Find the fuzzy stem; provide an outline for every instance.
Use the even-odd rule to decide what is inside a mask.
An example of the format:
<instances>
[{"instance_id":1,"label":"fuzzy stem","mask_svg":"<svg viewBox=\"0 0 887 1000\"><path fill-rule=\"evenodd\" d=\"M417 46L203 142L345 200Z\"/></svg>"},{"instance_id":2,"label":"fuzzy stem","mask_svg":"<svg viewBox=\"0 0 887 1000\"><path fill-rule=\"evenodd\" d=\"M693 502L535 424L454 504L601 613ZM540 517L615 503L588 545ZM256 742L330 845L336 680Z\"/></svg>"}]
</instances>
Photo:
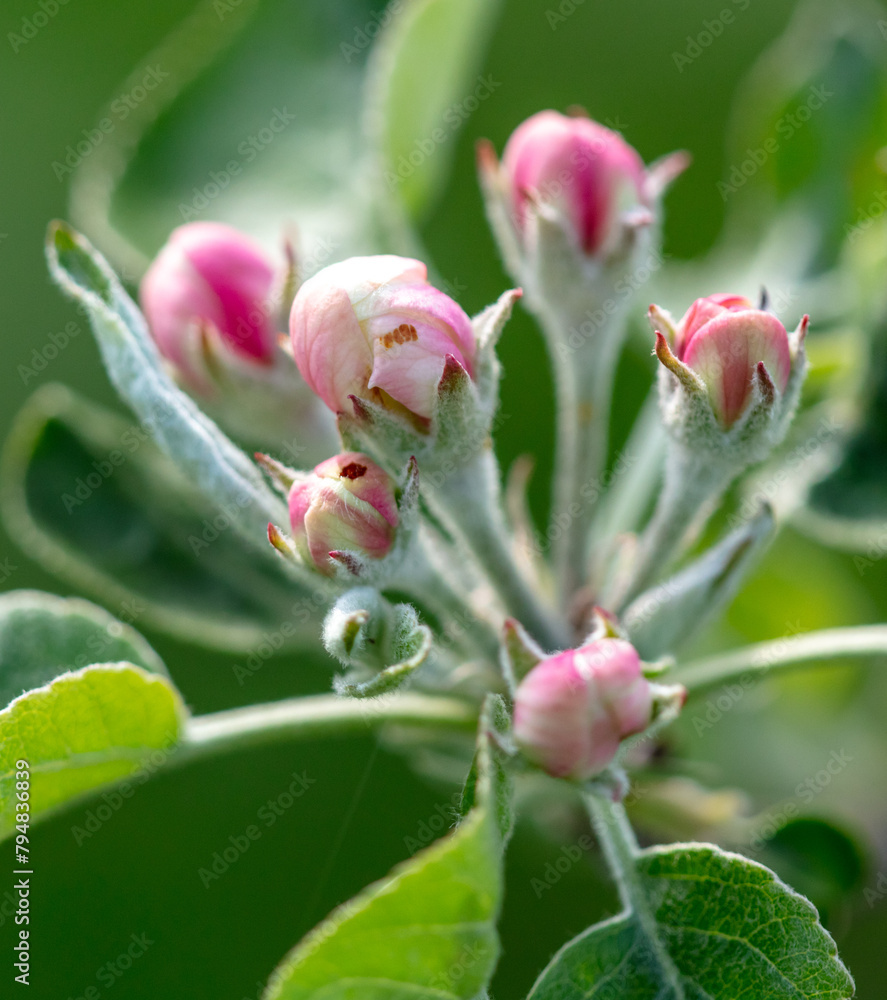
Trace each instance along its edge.
<instances>
[{"instance_id":1,"label":"fuzzy stem","mask_svg":"<svg viewBox=\"0 0 887 1000\"><path fill-rule=\"evenodd\" d=\"M685 997L680 975L671 957L662 943L655 915L651 908L649 898L638 874L637 861L640 851L633 831L622 804L602 795L587 791L584 797L595 832L617 886L622 904L627 914L631 916L644 936L665 980L671 988L670 995L679 1000Z\"/></svg>"},{"instance_id":2,"label":"fuzzy stem","mask_svg":"<svg viewBox=\"0 0 887 1000\"><path fill-rule=\"evenodd\" d=\"M410 565L411 575L404 583L404 588L415 595L439 620L442 627L452 623L462 631L454 631L454 643L467 657L478 657L496 665L499 657L499 636L488 621L478 616L463 597L458 594L444 574L441 568L437 566L424 546L418 546Z\"/></svg>"},{"instance_id":3,"label":"fuzzy stem","mask_svg":"<svg viewBox=\"0 0 887 1000\"><path fill-rule=\"evenodd\" d=\"M432 510L453 533L462 539L475 557L509 613L519 620L546 650L566 648L571 642L568 627L543 605L530 583L523 576L515 561L501 508L498 469L491 449L483 449L469 462L449 472L436 487L425 486L423 494Z\"/></svg>"},{"instance_id":4,"label":"fuzzy stem","mask_svg":"<svg viewBox=\"0 0 887 1000\"><path fill-rule=\"evenodd\" d=\"M560 353L565 346L562 335L556 348L554 336L549 336L555 379L557 407L556 469L553 489L551 518L552 526L560 529L553 546L555 571L561 599L566 600L588 580L591 524L597 508L586 499L585 491L591 486L596 488L607 460L611 395L621 338L610 326L597 333L594 355L595 365L587 366L572 352Z\"/></svg>"},{"instance_id":5,"label":"fuzzy stem","mask_svg":"<svg viewBox=\"0 0 887 1000\"><path fill-rule=\"evenodd\" d=\"M636 557L631 574L618 600L616 610L622 610L636 597L654 582L668 567L692 532L699 529L707 516L711 507L729 483L732 473L728 467L705 454L700 455L676 443L671 443L667 456L663 487L654 513L639 541Z\"/></svg>"},{"instance_id":6,"label":"fuzzy stem","mask_svg":"<svg viewBox=\"0 0 887 1000\"><path fill-rule=\"evenodd\" d=\"M365 731L389 722L407 723L457 730L471 730L477 726L477 710L470 703L450 698L407 693L387 695L367 702L333 695L322 695L293 698L267 704L250 706L193 717L186 725L184 740L172 760L185 763L193 759L279 740L307 739Z\"/></svg>"},{"instance_id":7,"label":"fuzzy stem","mask_svg":"<svg viewBox=\"0 0 887 1000\"><path fill-rule=\"evenodd\" d=\"M840 658L887 655L887 625L869 625L847 628L837 628L802 633L772 641L759 643L717 656L691 662L675 671L673 679L686 687L691 697L723 684L748 675L757 679L774 670L780 671Z\"/></svg>"}]
</instances>

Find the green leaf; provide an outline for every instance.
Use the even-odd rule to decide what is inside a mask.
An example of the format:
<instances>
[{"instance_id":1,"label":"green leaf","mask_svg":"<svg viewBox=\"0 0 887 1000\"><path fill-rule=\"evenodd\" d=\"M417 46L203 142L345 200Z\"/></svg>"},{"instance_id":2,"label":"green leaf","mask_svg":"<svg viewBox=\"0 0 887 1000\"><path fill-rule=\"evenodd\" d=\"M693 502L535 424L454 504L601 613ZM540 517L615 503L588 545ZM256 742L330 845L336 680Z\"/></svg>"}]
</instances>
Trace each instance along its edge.
<instances>
[{"instance_id":1,"label":"green leaf","mask_svg":"<svg viewBox=\"0 0 887 1000\"><path fill-rule=\"evenodd\" d=\"M214 219L246 229L270 248L279 245L286 225L296 224L306 273L342 257L374 250L368 219L372 200L363 161L361 110L369 45L390 17L376 0L330 0L318 6L295 0L221 0L199 5L113 96L143 84L146 67L157 67L164 76L124 120L112 100L100 114L115 126L72 178L71 211L76 223L103 247L128 278L137 278L171 229L188 221Z\"/></svg>"},{"instance_id":2,"label":"green leaf","mask_svg":"<svg viewBox=\"0 0 887 1000\"><path fill-rule=\"evenodd\" d=\"M499 717L505 708L498 699L487 706L479 736L479 760L472 809L453 832L405 862L330 915L294 949L271 978L264 1000L422 1000L426 998L470 1000L485 988L496 963L499 948L495 925L502 897L502 838L497 817L502 808L497 803L500 788L498 751L489 736L491 714Z\"/></svg>"},{"instance_id":3,"label":"green leaf","mask_svg":"<svg viewBox=\"0 0 887 1000\"><path fill-rule=\"evenodd\" d=\"M495 81L482 81L477 75L499 5L498 0L397 0L389 7L398 13L375 49L369 70L369 84L366 111L367 130L382 178L382 190L399 201L410 218L417 219L443 186L456 144L455 134L478 103L493 94L497 85Z\"/></svg>"},{"instance_id":4,"label":"green leaf","mask_svg":"<svg viewBox=\"0 0 887 1000\"><path fill-rule=\"evenodd\" d=\"M240 534L264 559L275 562L278 558L266 541L267 523L287 523L285 502L270 490L256 465L173 383L151 338L143 317L103 258L83 238L61 222L50 227L47 252L51 274L64 292L86 309L111 383L140 420L140 429L147 432L189 480L195 483L217 509L227 511L233 531ZM320 587L318 579L288 561L282 564L309 586Z\"/></svg>"},{"instance_id":5,"label":"green leaf","mask_svg":"<svg viewBox=\"0 0 887 1000\"><path fill-rule=\"evenodd\" d=\"M808 0L800 4L784 35L765 53L753 70L736 111L737 130L723 179L734 190L749 188L768 192L775 200L800 202L816 223L809 228L816 237L820 266L832 263L845 236L860 219L865 219L878 192L883 188L883 176L876 160L887 126L887 52L878 25L883 13L875 6L861 0L843 2L838 16L830 0ZM767 217L772 216L772 204L765 205Z\"/></svg>"},{"instance_id":6,"label":"green leaf","mask_svg":"<svg viewBox=\"0 0 887 1000\"><path fill-rule=\"evenodd\" d=\"M254 547L233 531L212 525L220 512L195 490L140 426L75 396L63 387L50 385L35 393L18 416L3 455L0 506L9 534L33 558L128 619L151 625L184 639L218 648L252 650L269 629L278 630L282 621L292 622L289 645L305 645L315 641L316 622L309 620L310 601L299 612L299 592L278 563L256 558ZM124 653L111 656L103 653L90 659L126 659L140 664L140 658ZM88 660L67 666L85 666Z\"/></svg>"},{"instance_id":7,"label":"green leaf","mask_svg":"<svg viewBox=\"0 0 887 1000\"><path fill-rule=\"evenodd\" d=\"M767 861L786 880L803 892L825 918L843 903L849 903L851 893L859 890L866 870L866 855L861 845L846 831L837 827L833 823L814 816L806 816L789 821L766 840Z\"/></svg>"},{"instance_id":8,"label":"green leaf","mask_svg":"<svg viewBox=\"0 0 887 1000\"><path fill-rule=\"evenodd\" d=\"M127 661L154 673L166 675L166 668L159 657L140 634L99 607L81 599L59 597L44 592L22 590L0 595L0 705L4 706L27 690L46 684L60 674L83 667L97 660L112 662Z\"/></svg>"},{"instance_id":9,"label":"green leaf","mask_svg":"<svg viewBox=\"0 0 887 1000\"><path fill-rule=\"evenodd\" d=\"M123 779L137 771L155 751L166 752L179 741L186 713L178 693L167 680L129 663L94 665L56 678L52 683L28 692L0 712L0 839L14 831L18 796L16 773L19 761L27 760L30 773L29 806L32 820L94 789Z\"/></svg>"},{"instance_id":10,"label":"green leaf","mask_svg":"<svg viewBox=\"0 0 887 1000\"><path fill-rule=\"evenodd\" d=\"M627 912L589 928L559 951L532 989L529 1000L723 1000L739 996L779 1000L848 1000L854 993L853 979L837 957L835 943L819 923L815 908L760 864L710 845L679 845L642 851L636 858L636 875L653 924Z\"/></svg>"},{"instance_id":11,"label":"green leaf","mask_svg":"<svg viewBox=\"0 0 887 1000\"><path fill-rule=\"evenodd\" d=\"M873 332L869 358L864 362L867 375L864 385L856 393L858 405L855 428L843 444L843 452L824 476L812 484L806 497L806 506L795 512L794 519L799 528L826 544L864 554L873 562L884 555L884 540L887 536L887 320L882 318ZM864 560L856 564L862 571L870 565Z\"/></svg>"}]
</instances>

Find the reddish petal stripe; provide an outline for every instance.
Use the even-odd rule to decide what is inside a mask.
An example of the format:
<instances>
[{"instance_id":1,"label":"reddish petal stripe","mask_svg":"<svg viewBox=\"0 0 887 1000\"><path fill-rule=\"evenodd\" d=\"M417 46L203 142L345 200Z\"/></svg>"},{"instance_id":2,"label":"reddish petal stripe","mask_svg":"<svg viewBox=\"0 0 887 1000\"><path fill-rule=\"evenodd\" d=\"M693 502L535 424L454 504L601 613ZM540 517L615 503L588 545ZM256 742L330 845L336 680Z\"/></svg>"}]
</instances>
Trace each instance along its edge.
<instances>
[{"instance_id":1,"label":"reddish petal stripe","mask_svg":"<svg viewBox=\"0 0 887 1000\"><path fill-rule=\"evenodd\" d=\"M171 238L171 243L181 249L195 270L218 298L222 318L219 329L226 344L239 355L269 364L274 358L276 347L276 331L273 319L268 312L268 301L273 280L273 269L259 246L243 234L231 227L216 223L196 223L176 229Z\"/></svg>"},{"instance_id":2,"label":"reddish petal stripe","mask_svg":"<svg viewBox=\"0 0 887 1000\"><path fill-rule=\"evenodd\" d=\"M751 303L745 297L721 293L716 294L695 300L678 324L678 332L675 347L675 353L679 360L684 360L683 355L691 338L701 326L725 311L734 310L747 310L752 308Z\"/></svg>"},{"instance_id":3,"label":"reddish petal stripe","mask_svg":"<svg viewBox=\"0 0 887 1000\"><path fill-rule=\"evenodd\" d=\"M760 362L764 363L777 389L784 393L791 370L791 357L787 332L777 318L761 310L726 311L699 328L686 347L684 361L706 382L714 411L725 428L731 426L743 412L751 394L753 369Z\"/></svg>"}]
</instances>

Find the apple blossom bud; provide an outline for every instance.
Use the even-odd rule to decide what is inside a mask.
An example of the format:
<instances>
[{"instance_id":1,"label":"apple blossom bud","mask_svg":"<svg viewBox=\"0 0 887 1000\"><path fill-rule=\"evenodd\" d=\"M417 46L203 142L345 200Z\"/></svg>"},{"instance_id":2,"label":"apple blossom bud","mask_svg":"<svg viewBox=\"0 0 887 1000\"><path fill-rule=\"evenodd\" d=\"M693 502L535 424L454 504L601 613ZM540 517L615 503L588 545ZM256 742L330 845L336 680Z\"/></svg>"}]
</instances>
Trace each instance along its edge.
<instances>
[{"instance_id":1,"label":"apple blossom bud","mask_svg":"<svg viewBox=\"0 0 887 1000\"><path fill-rule=\"evenodd\" d=\"M188 223L176 229L143 278L140 291L141 302L152 334L162 354L193 380L200 377L193 371L194 339L204 328L217 332L222 345L240 359L255 365L270 366L274 359L277 335L268 304L274 277L273 268L260 248L244 235L231 227L215 222Z\"/></svg>"},{"instance_id":2,"label":"apple blossom bud","mask_svg":"<svg viewBox=\"0 0 887 1000\"><path fill-rule=\"evenodd\" d=\"M503 153L503 168L509 181L513 215L517 230L522 233L526 227L529 206L534 203L550 206L566 220L583 252L588 255L604 254L620 239L620 219L631 210L649 211L651 203L646 191L646 171L639 154L615 132L586 117L569 117L550 110L537 113L521 124L510 137Z\"/></svg>"},{"instance_id":3,"label":"apple blossom bud","mask_svg":"<svg viewBox=\"0 0 887 1000\"><path fill-rule=\"evenodd\" d=\"M690 370L705 386L712 409L720 425L728 430L746 410L757 384L764 396L785 393L792 371L793 353L789 335L781 322L771 313L756 308L742 296L718 294L696 300L678 324L671 325L663 311L652 306L651 317L655 327L671 327L673 358ZM659 345L656 350L662 360L664 349Z\"/></svg>"},{"instance_id":4,"label":"apple blossom bud","mask_svg":"<svg viewBox=\"0 0 887 1000\"><path fill-rule=\"evenodd\" d=\"M601 638L576 649L567 650L545 659L530 671L517 688L514 700L514 738L525 754L552 776L586 780L601 772L613 761L621 741L629 735L643 731L650 723L653 710L653 695L650 685L642 673L638 653L631 644L622 639Z\"/></svg>"},{"instance_id":5,"label":"apple blossom bud","mask_svg":"<svg viewBox=\"0 0 887 1000\"><path fill-rule=\"evenodd\" d=\"M425 421L432 416L438 389L448 356L473 377L476 345L471 321L457 303L428 283L426 266L417 260L388 255L352 258L324 268L302 285L293 304L290 323L294 359L306 382L333 412L351 412L350 396L371 401Z\"/></svg>"},{"instance_id":6,"label":"apple blossom bud","mask_svg":"<svg viewBox=\"0 0 887 1000\"><path fill-rule=\"evenodd\" d=\"M288 498L291 527L295 544L305 559L310 560L323 574L332 575L335 568L329 554L341 552L355 552L364 557L379 559L387 555L393 546L399 520L395 481L365 455L355 452L347 452L321 462L312 473L293 483Z\"/></svg>"}]
</instances>

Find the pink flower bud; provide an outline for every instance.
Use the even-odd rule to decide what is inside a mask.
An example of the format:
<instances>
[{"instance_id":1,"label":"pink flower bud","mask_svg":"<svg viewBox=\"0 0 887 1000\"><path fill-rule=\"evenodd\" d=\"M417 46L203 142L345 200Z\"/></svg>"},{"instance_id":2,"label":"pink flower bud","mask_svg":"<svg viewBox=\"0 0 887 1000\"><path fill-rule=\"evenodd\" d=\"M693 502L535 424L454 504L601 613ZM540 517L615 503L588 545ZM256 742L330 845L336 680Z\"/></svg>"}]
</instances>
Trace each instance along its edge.
<instances>
[{"instance_id":1,"label":"pink flower bud","mask_svg":"<svg viewBox=\"0 0 887 1000\"><path fill-rule=\"evenodd\" d=\"M307 384L335 412L350 411L349 396L368 399L396 409L403 408L422 419L430 418L447 356L451 356L472 376L476 342L470 319L452 299L427 283L425 265L416 260L387 255L352 258L322 269L302 285L293 304L290 323L294 358Z\"/></svg>"},{"instance_id":2,"label":"pink flower bud","mask_svg":"<svg viewBox=\"0 0 887 1000\"><path fill-rule=\"evenodd\" d=\"M294 539L300 552L324 574L331 575L335 569L329 557L331 552L349 550L374 559L383 558L392 548L399 519L394 480L366 456L356 452L346 452L322 462L304 479L293 484L289 494L289 513Z\"/></svg>"},{"instance_id":3,"label":"pink flower bud","mask_svg":"<svg viewBox=\"0 0 887 1000\"><path fill-rule=\"evenodd\" d=\"M637 650L623 639L601 638L575 650L568 650L545 659L530 671L517 688L514 701L514 738L526 755L553 776L585 780L601 772L612 762L622 739L645 729L651 721L653 701L650 685L643 676Z\"/></svg>"},{"instance_id":4,"label":"pink flower bud","mask_svg":"<svg viewBox=\"0 0 887 1000\"><path fill-rule=\"evenodd\" d=\"M617 238L620 218L627 211L651 207L646 191L646 171L639 154L615 132L586 117L568 117L553 111L541 111L523 122L510 137L503 153L503 166L510 183L512 207L518 232L525 230L528 203L534 200L555 207L570 224L583 251L589 255L605 252Z\"/></svg>"},{"instance_id":5,"label":"pink flower bud","mask_svg":"<svg viewBox=\"0 0 887 1000\"><path fill-rule=\"evenodd\" d=\"M143 278L139 294L148 324L162 354L193 379L200 379L192 369L193 339L202 326L217 330L222 344L238 357L259 365L271 365L275 354L277 333L267 306L273 280L273 269L261 249L248 238L229 226L212 222L185 224L175 230Z\"/></svg>"},{"instance_id":6,"label":"pink flower bud","mask_svg":"<svg viewBox=\"0 0 887 1000\"><path fill-rule=\"evenodd\" d=\"M742 414L751 395L755 370L762 363L771 382L780 393L784 393L791 373L792 360L788 333L780 321L770 313L754 308L748 300L740 296L716 294L694 302L676 327L674 349L677 359L693 370L706 385L715 415L725 428L729 428Z\"/></svg>"}]
</instances>

